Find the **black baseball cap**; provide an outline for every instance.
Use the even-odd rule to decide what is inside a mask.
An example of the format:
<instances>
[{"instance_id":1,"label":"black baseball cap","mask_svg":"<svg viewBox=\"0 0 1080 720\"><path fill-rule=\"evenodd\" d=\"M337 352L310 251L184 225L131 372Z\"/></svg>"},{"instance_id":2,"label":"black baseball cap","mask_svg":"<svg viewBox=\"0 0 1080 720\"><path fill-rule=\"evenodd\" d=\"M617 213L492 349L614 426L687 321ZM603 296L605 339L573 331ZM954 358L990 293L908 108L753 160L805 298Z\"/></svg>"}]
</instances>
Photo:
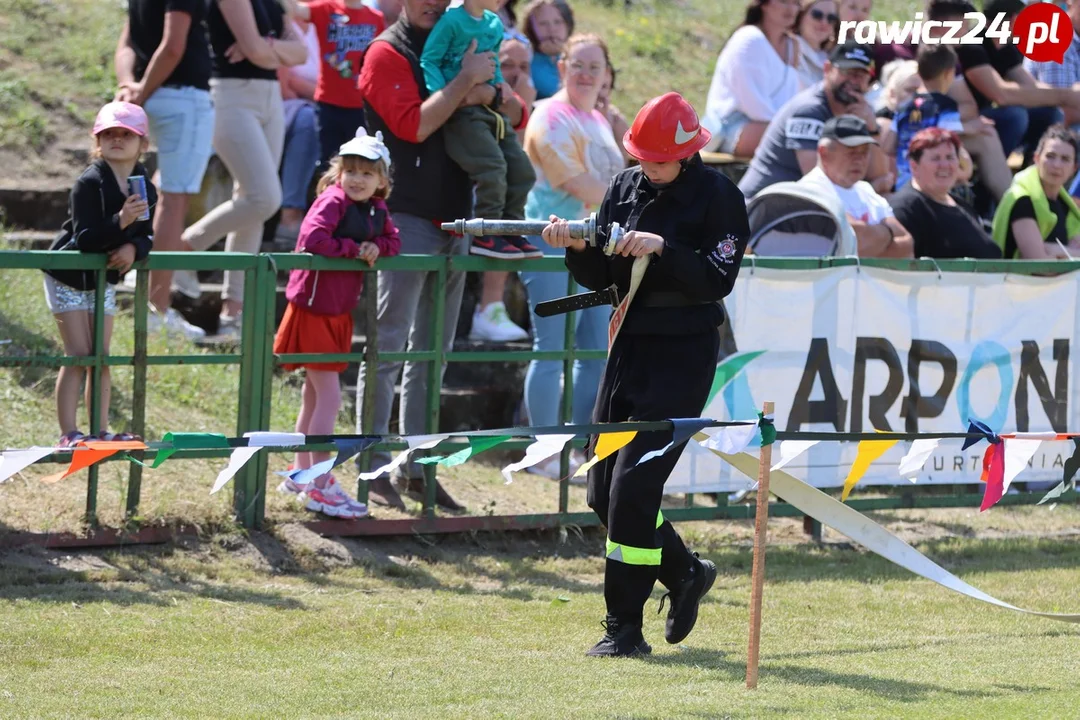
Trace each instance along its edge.
<instances>
[{"instance_id":1,"label":"black baseball cap","mask_svg":"<svg viewBox=\"0 0 1080 720\"><path fill-rule=\"evenodd\" d=\"M829 55L829 61L833 67L845 70L850 69L862 69L872 73L874 66L874 61L870 51L870 47L853 41L849 41L834 48Z\"/></svg>"},{"instance_id":2,"label":"black baseball cap","mask_svg":"<svg viewBox=\"0 0 1080 720\"><path fill-rule=\"evenodd\" d=\"M878 144L876 139L870 134L867 124L860 118L854 115L847 114L832 117L824 124L820 138L833 140L849 147L855 147L867 144Z\"/></svg>"}]
</instances>

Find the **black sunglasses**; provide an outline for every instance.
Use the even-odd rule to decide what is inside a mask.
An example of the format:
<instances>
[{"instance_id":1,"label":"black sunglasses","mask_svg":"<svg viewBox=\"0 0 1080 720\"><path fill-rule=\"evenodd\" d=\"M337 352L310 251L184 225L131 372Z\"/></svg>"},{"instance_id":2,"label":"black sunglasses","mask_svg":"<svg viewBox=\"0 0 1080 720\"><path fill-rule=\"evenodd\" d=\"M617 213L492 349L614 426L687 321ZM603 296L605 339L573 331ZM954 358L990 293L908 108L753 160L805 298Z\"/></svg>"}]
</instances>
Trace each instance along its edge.
<instances>
[{"instance_id":1,"label":"black sunglasses","mask_svg":"<svg viewBox=\"0 0 1080 720\"><path fill-rule=\"evenodd\" d=\"M817 21L826 20L831 24L835 24L838 20L838 15L834 14L826 14L821 9L810 9L809 14L812 19Z\"/></svg>"}]
</instances>

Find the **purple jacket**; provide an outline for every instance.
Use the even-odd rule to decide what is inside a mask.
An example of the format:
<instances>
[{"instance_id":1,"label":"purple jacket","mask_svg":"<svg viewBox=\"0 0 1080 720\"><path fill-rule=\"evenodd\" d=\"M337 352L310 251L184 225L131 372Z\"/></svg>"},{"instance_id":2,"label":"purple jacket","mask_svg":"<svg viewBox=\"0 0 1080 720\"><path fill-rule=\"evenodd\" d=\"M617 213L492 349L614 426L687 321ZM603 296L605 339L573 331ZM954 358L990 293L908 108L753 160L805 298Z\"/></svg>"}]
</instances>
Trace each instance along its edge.
<instances>
[{"instance_id":1,"label":"purple jacket","mask_svg":"<svg viewBox=\"0 0 1080 720\"><path fill-rule=\"evenodd\" d=\"M360 242L369 241L379 246L379 258L398 255L400 251L400 238L383 198L372 197L367 203L357 203L349 199L340 185L332 185L317 197L302 223L295 252L334 257L357 258ZM328 271L292 270L285 295L288 301L318 315L338 315L350 312L356 307L363 287L363 273L359 271Z\"/></svg>"}]
</instances>

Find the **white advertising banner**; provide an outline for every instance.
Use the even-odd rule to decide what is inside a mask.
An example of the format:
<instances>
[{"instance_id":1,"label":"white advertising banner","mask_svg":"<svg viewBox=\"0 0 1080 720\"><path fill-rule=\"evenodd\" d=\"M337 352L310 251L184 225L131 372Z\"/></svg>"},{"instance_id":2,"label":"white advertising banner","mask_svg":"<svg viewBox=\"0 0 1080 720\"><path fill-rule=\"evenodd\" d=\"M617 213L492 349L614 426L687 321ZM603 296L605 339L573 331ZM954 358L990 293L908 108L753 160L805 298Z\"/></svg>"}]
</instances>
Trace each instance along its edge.
<instances>
[{"instance_id":1,"label":"white advertising banner","mask_svg":"<svg viewBox=\"0 0 1080 720\"><path fill-rule=\"evenodd\" d=\"M702 416L719 420L754 420L764 401L774 401L777 430L832 432L967 432L969 418L985 422L994 432L1078 431L1080 424L1069 389L1077 387L1076 367L1071 361L1071 346L1078 333L1078 274L1049 277L975 273L905 272L853 267L803 271L744 268L727 303L738 352L719 363L713 392ZM748 480L692 441L667 483L667 492L733 491L749 487ZM785 471L817 487L841 487L856 455L856 442L823 441L790 462ZM979 483L986 441L961 452L962 440L942 440L914 478L917 483ZM1018 477L1016 482L1058 482L1074 445L1069 441L1044 441ZM859 486L909 484L897 469L912 443L903 440L872 464Z\"/></svg>"}]
</instances>

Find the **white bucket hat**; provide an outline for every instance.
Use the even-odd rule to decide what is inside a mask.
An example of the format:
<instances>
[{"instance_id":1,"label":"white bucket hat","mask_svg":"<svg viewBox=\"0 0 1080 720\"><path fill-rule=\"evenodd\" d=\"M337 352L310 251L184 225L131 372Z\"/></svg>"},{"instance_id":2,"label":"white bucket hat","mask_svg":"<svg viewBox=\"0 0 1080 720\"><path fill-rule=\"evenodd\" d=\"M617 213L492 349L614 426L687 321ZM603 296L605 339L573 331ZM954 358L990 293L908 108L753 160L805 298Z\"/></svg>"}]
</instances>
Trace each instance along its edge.
<instances>
[{"instance_id":1,"label":"white bucket hat","mask_svg":"<svg viewBox=\"0 0 1080 720\"><path fill-rule=\"evenodd\" d=\"M351 140L340 146L339 156L359 156L374 161L383 160L389 170L391 162L389 150L383 141L383 134L379 131L373 136L368 135L365 127L359 127L356 132L356 136Z\"/></svg>"}]
</instances>

